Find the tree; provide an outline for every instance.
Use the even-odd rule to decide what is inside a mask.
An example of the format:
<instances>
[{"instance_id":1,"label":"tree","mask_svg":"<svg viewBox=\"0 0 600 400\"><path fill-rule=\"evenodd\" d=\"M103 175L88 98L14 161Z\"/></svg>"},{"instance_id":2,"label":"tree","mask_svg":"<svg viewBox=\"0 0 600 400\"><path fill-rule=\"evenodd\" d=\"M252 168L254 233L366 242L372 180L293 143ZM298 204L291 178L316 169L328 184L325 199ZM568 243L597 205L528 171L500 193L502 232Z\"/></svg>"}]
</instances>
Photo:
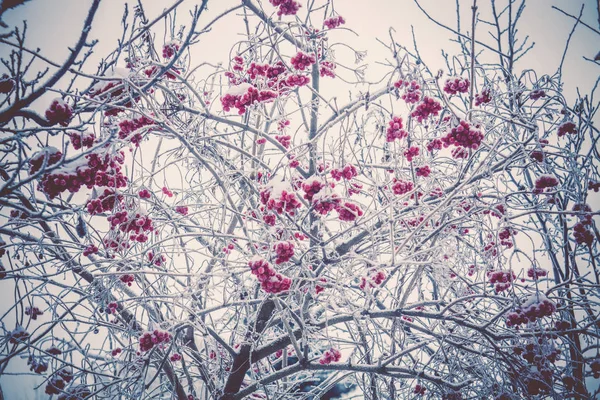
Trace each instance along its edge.
<instances>
[{"instance_id":1,"label":"tree","mask_svg":"<svg viewBox=\"0 0 600 400\"><path fill-rule=\"evenodd\" d=\"M206 0L192 10L185 27L178 28L180 0L156 18L148 19L141 2L123 17L123 35L118 48L104 57L95 75L82 69L95 44L88 36L101 0L93 0L80 35L67 60L59 65L26 46L25 29L15 28L0 41L14 50L3 62L6 72L0 82L0 138L1 279L14 290L14 301L3 316L0 371L19 358L27 358L31 371L42 376L45 392L60 399L100 398L257 399L353 396L368 398L590 398L599 394L591 378L600 378L598 232L589 200L600 188L594 94L598 85L569 105L563 94L562 64L551 77L516 65L530 47L518 40L517 27L525 2L491 2L483 12L473 0L469 33L446 26L461 49L439 73L429 69L415 48L402 47L390 33L385 72L377 83L364 82L363 54L344 42L353 25L335 11L333 1L245 0L218 16L208 14ZM223 19L244 34L222 66L194 59L193 45L211 36L211 27ZM51 91L56 94L43 113L34 111ZM46 64L53 72L32 73L33 62Z\"/></svg>"}]
</instances>

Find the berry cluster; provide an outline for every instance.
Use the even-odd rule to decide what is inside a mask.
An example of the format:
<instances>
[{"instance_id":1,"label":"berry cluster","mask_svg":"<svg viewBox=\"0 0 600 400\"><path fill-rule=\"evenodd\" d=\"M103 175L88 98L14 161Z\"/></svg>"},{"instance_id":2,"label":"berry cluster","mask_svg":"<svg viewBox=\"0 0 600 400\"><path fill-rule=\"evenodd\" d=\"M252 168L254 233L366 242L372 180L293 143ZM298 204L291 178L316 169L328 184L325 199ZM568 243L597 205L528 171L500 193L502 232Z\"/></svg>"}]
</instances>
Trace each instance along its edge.
<instances>
[{"instance_id":1,"label":"berry cluster","mask_svg":"<svg viewBox=\"0 0 600 400\"><path fill-rule=\"evenodd\" d=\"M535 188L533 192L538 194L543 193L545 189L547 189L555 187L559 184L558 180L553 176L549 175L543 175L539 177L538 178L535 183Z\"/></svg>"},{"instance_id":2,"label":"berry cluster","mask_svg":"<svg viewBox=\"0 0 600 400\"><path fill-rule=\"evenodd\" d=\"M145 189L143 189L139 191L138 194L141 199L149 199L151 198L151 194L149 190Z\"/></svg>"},{"instance_id":3,"label":"berry cluster","mask_svg":"<svg viewBox=\"0 0 600 400\"><path fill-rule=\"evenodd\" d=\"M182 356L178 353L173 353L175 354L171 355L170 359L172 362L176 362L181 360L182 358Z\"/></svg>"},{"instance_id":4,"label":"berry cluster","mask_svg":"<svg viewBox=\"0 0 600 400\"><path fill-rule=\"evenodd\" d=\"M317 295L324 291L325 289L325 287L318 284L316 285L315 286L315 294ZM323 283L327 283L327 279L325 278L320 278L319 281Z\"/></svg>"},{"instance_id":5,"label":"berry cluster","mask_svg":"<svg viewBox=\"0 0 600 400\"><path fill-rule=\"evenodd\" d=\"M171 43L167 43L163 46L162 53L163 58L168 59L169 59L174 56L177 51L179 51L180 45L176 42L169 42Z\"/></svg>"},{"instance_id":6,"label":"berry cluster","mask_svg":"<svg viewBox=\"0 0 600 400\"><path fill-rule=\"evenodd\" d=\"M87 205L87 211L92 215L96 215L105 212L111 212L114 208L118 201L120 203L123 199L123 195L117 194L113 189L105 188L102 194L101 194L96 198L89 201Z\"/></svg>"},{"instance_id":7,"label":"berry cluster","mask_svg":"<svg viewBox=\"0 0 600 400\"><path fill-rule=\"evenodd\" d=\"M545 157L543 152L539 150L535 150L530 153L530 157L536 161L540 163L543 162Z\"/></svg>"},{"instance_id":8,"label":"berry cluster","mask_svg":"<svg viewBox=\"0 0 600 400\"><path fill-rule=\"evenodd\" d=\"M341 352L338 350L332 347L324 352L318 362L322 365L329 364L333 362L338 362L341 358Z\"/></svg>"},{"instance_id":9,"label":"berry cluster","mask_svg":"<svg viewBox=\"0 0 600 400\"><path fill-rule=\"evenodd\" d=\"M363 187L363 185L354 182L352 183L351 183L349 188L348 189L348 196L353 196L351 195L356 194L360 193Z\"/></svg>"},{"instance_id":10,"label":"berry cluster","mask_svg":"<svg viewBox=\"0 0 600 400\"><path fill-rule=\"evenodd\" d=\"M291 123L291 121L287 119L283 119L278 121L277 126L278 131L283 132Z\"/></svg>"},{"instance_id":11,"label":"berry cluster","mask_svg":"<svg viewBox=\"0 0 600 400\"><path fill-rule=\"evenodd\" d=\"M10 332L9 337L9 341L11 344L15 344L24 342L28 339L30 335L29 334L23 327L19 326L17 326L14 330Z\"/></svg>"},{"instance_id":12,"label":"berry cluster","mask_svg":"<svg viewBox=\"0 0 600 400\"><path fill-rule=\"evenodd\" d=\"M554 374L552 364L555 364L561 352L550 343L544 343L542 339L539 339L535 342L528 343L525 347L517 346L514 349L515 354L520 356L530 364L532 368L525 370L524 378L527 394L534 396L543 393L547 393L553 385L552 379Z\"/></svg>"},{"instance_id":13,"label":"berry cluster","mask_svg":"<svg viewBox=\"0 0 600 400\"><path fill-rule=\"evenodd\" d=\"M387 142L392 142L396 139L400 139L404 138L408 136L408 132L403 129L403 122L401 118L394 116L389 123L389 127L387 129L387 136L386 138Z\"/></svg>"},{"instance_id":14,"label":"berry cluster","mask_svg":"<svg viewBox=\"0 0 600 400\"><path fill-rule=\"evenodd\" d=\"M461 147L456 147L451 150L451 156L455 159L465 159L469 158L469 150L465 148Z\"/></svg>"},{"instance_id":15,"label":"berry cluster","mask_svg":"<svg viewBox=\"0 0 600 400\"><path fill-rule=\"evenodd\" d=\"M509 228L506 228L499 232L498 237L500 240L500 244L509 248L513 247L513 243L511 239L517 232Z\"/></svg>"},{"instance_id":16,"label":"berry cluster","mask_svg":"<svg viewBox=\"0 0 600 400\"><path fill-rule=\"evenodd\" d=\"M331 174L332 178L336 180L336 181L340 181L342 179L350 180L358 175L356 168L352 165L348 164L341 169L332 169Z\"/></svg>"},{"instance_id":17,"label":"berry cluster","mask_svg":"<svg viewBox=\"0 0 600 400\"><path fill-rule=\"evenodd\" d=\"M537 100L541 98L546 97L546 94L544 90L539 89L531 91L530 95L530 99L535 100Z\"/></svg>"},{"instance_id":18,"label":"berry cluster","mask_svg":"<svg viewBox=\"0 0 600 400\"><path fill-rule=\"evenodd\" d=\"M285 90L306 85L310 82L310 78L307 76L299 74L295 74L293 75L289 75L286 79L279 82L278 89L281 91L285 91Z\"/></svg>"},{"instance_id":19,"label":"berry cluster","mask_svg":"<svg viewBox=\"0 0 600 400\"><path fill-rule=\"evenodd\" d=\"M588 183L588 190L592 190L597 193L600 191L600 181L596 182L591 180Z\"/></svg>"},{"instance_id":20,"label":"berry cluster","mask_svg":"<svg viewBox=\"0 0 600 400\"><path fill-rule=\"evenodd\" d=\"M260 193L261 201L266 207L269 210L275 210L279 215L285 212L291 215L295 215L295 210L301 207L301 203L296 197L295 193L290 190L282 189L276 192L272 189L265 189Z\"/></svg>"},{"instance_id":21,"label":"berry cluster","mask_svg":"<svg viewBox=\"0 0 600 400\"><path fill-rule=\"evenodd\" d=\"M548 273L546 270L538 268L533 267L528 269L527 274L528 277L534 280L538 280L539 278L546 277Z\"/></svg>"},{"instance_id":22,"label":"berry cluster","mask_svg":"<svg viewBox=\"0 0 600 400\"><path fill-rule=\"evenodd\" d=\"M50 125L54 125L59 124L62 126L67 126L73 115L73 111L71 107L60 98L55 98L52 102L49 107L45 112L45 116L48 121Z\"/></svg>"},{"instance_id":23,"label":"berry cluster","mask_svg":"<svg viewBox=\"0 0 600 400\"><path fill-rule=\"evenodd\" d=\"M25 314L31 318L33 320L37 320L37 317L44 314L43 313L38 307L26 307L25 312Z\"/></svg>"},{"instance_id":24,"label":"berry cluster","mask_svg":"<svg viewBox=\"0 0 600 400\"><path fill-rule=\"evenodd\" d=\"M0 79L0 94L7 94L11 92L14 89L15 83L14 79L10 78L7 74L3 74L1 78Z\"/></svg>"},{"instance_id":25,"label":"berry cluster","mask_svg":"<svg viewBox=\"0 0 600 400\"><path fill-rule=\"evenodd\" d=\"M483 213L487 215L487 214L491 214L493 216L497 218L502 218L502 215L504 215L506 211L504 205L502 204L498 204L493 208L498 211L484 210Z\"/></svg>"},{"instance_id":26,"label":"berry cluster","mask_svg":"<svg viewBox=\"0 0 600 400\"><path fill-rule=\"evenodd\" d=\"M118 135L121 140L129 140L137 147L140 143L142 139L142 134L138 131L142 128L148 126L154 125L156 123L153 120L144 116L139 117L139 118L131 120L125 119L119 123L119 130Z\"/></svg>"},{"instance_id":27,"label":"berry cluster","mask_svg":"<svg viewBox=\"0 0 600 400\"><path fill-rule=\"evenodd\" d=\"M30 371L31 371L38 374L42 374L47 371L48 367L48 363L44 359L30 356L28 360L27 364L30 365Z\"/></svg>"},{"instance_id":28,"label":"berry cluster","mask_svg":"<svg viewBox=\"0 0 600 400\"><path fill-rule=\"evenodd\" d=\"M457 78L452 79L446 79L445 85L443 89L447 94L451 95L455 95L459 93L465 93L469 90L470 84L469 79Z\"/></svg>"},{"instance_id":29,"label":"berry cluster","mask_svg":"<svg viewBox=\"0 0 600 400\"><path fill-rule=\"evenodd\" d=\"M341 16L336 16L338 17L334 17L324 20L324 24L327 28L332 29L336 28L346 22L345 19Z\"/></svg>"},{"instance_id":30,"label":"berry cluster","mask_svg":"<svg viewBox=\"0 0 600 400\"><path fill-rule=\"evenodd\" d=\"M175 209L176 212L180 214L185 216L188 215L189 211L189 210L188 206L176 206Z\"/></svg>"},{"instance_id":31,"label":"berry cluster","mask_svg":"<svg viewBox=\"0 0 600 400\"><path fill-rule=\"evenodd\" d=\"M126 211L121 211L107 217L111 230L117 230L129 234L129 239L143 243L148 240L148 236L146 233L155 231L152 225L152 219L139 213L134 214Z\"/></svg>"},{"instance_id":32,"label":"berry cluster","mask_svg":"<svg viewBox=\"0 0 600 400\"><path fill-rule=\"evenodd\" d=\"M417 118L418 122L421 123L425 120L431 116L437 116L442 109L441 104L432 98L425 96L422 102L418 104L414 111L413 111L411 115L413 118Z\"/></svg>"},{"instance_id":33,"label":"berry cluster","mask_svg":"<svg viewBox=\"0 0 600 400\"><path fill-rule=\"evenodd\" d=\"M318 178L311 178L313 179L308 179L303 182L301 186L302 189L305 193L303 197L307 200L312 202L314 196L318 193L325 187L325 183L324 183Z\"/></svg>"},{"instance_id":34,"label":"berry cluster","mask_svg":"<svg viewBox=\"0 0 600 400\"><path fill-rule=\"evenodd\" d=\"M84 248L83 255L87 257L93 254L99 253L98 252L99 250L97 246L93 245L88 245L85 249Z\"/></svg>"},{"instance_id":35,"label":"berry cluster","mask_svg":"<svg viewBox=\"0 0 600 400\"><path fill-rule=\"evenodd\" d=\"M156 65L154 65L144 70L144 74L149 78L155 77L159 74L162 69L162 68ZM180 74L179 70L175 68L173 68L170 70L165 72L164 75L168 78L166 79L176 80L178 75Z\"/></svg>"},{"instance_id":36,"label":"berry cluster","mask_svg":"<svg viewBox=\"0 0 600 400\"><path fill-rule=\"evenodd\" d=\"M417 103L421 99L421 95L420 86L417 82L413 80L409 82L401 79L393 84L395 88L399 89L404 87L404 92L401 97L405 102L410 104L413 103Z\"/></svg>"},{"instance_id":37,"label":"berry cluster","mask_svg":"<svg viewBox=\"0 0 600 400\"><path fill-rule=\"evenodd\" d=\"M573 231L574 231L573 235L576 242L581 245L585 244L590 248L594 240L594 235L591 229L588 229L586 224L582 222L579 222L574 226Z\"/></svg>"},{"instance_id":38,"label":"berry cluster","mask_svg":"<svg viewBox=\"0 0 600 400\"><path fill-rule=\"evenodd\" d=\"M491 97L491 93L490 89L487 88L483 88L485 89L482 89L481 93L476 95L475 98L475 106L479 106L481 105L490 103L492 99Z\"/></svg>"},{"instance_id":39,"label":"berry cluster","mask_svg":"<svg viewBox=\"0 0 600 400\"><path fill-rule=\"evenodd\" d=\"M67 190L72 193L78 192L84 184L90 189L94 186L103 186L117 188L126 186L127 181L127 177L122 174L120 165L124 163L124 154L121 152L115 155L106 154L103 156L97 153L93 153L85 155L84 159L70 168L44 175L41 180L38 189L46 194L51 200L63 192Z\"/></svg>"},{"instance_id":40,"label":"berry cluster","mask_svg":"<svg viewBox=\"0 0 600 400\"><path fill-rule=\"evenodd\" d=\"M546 298L541 294L537 295L533 295L525 302L521 308L517 308L514 312L508 314L507 317L506 324L510 327L533 322L546 316L550 316L557 310L556 305Z\"/></svg>"},{"instance_id":41,"label":"berry cluster","mask_svg":"<svg viewBox=\"0 0 600 400\"><path fill-rule=\"evenodd\" d=\"M561 331L563 331L571 328L571 323L567 320L560 320L555 322L555 329Z\"/></svg>"},{"instance_id":42,"label":"berry cluster","mask_svg":"<svg viewBox=\"0 0 600 400\"><path fill-rule=\"evenodd\" d=\"M386 277L386 275L384 271L371 270L367 277L361 277L361 282L359 285L360 289L365 290L365 288L373 288L382 284Z\"/></svg>"},{"instance_id":43,"label":"berry cluster","mask_svg":"<svg viewBox=\"0 0 600 400\"><path fill-rule=\"evenodd\" d=\"M329 194L325 196L320 195L316 198L314 198L313 206L315 211L316 212L321 215L325 215L338 207L341 201L341 199L335 194Z\"/></svg>"},{"instance_id":44,"label":"berry cluster","mask_svg":"<svg viewBox=\"0 0 600 400\"><path fill-rule=\"evenodd\" d=\"M157 266L162 266L165 261L166 263L166 258L165 256L161 254L161 255L156 254L156 255L151 251L147 252L148 261L151 263Z\"/></svg>"},{"instance_id":45,"label":"berry cluster","mask_svg":"<svg viewBox=\"0 0 600 400\"><path fill-rule=\"evenodd\" d=\"M325 61L320 64L319 73L320 71L320 76L323 77L328 76L332 78L335 78L336 76L334 71L336 67L336 64L332 62L328 61Z\"/></svg>"},{"instance_id":46,"label":"berry cluster","mask_svg":"<svg viewBox=\"0 0 600 400\"><path fill-rule=\"evenodd\" d=\"M293 0L269 0L272 5L279 8L277 14L278 16L287 15L294 15L298 12L301 5L297 1Z\"/></svg>"},{"instance_id":47,"label":"berry cluster","mask_svg":"<svg viewBox=\"0 0 600 400\"><path fill-rule=\"evenodd\" d=\"M578 130L575 124L576 123L574 123L570 121L567 121L563 123L558 127L557 133L559 137L565 136L567 134L577 134Z\"/></svg>"},{"instance_id":48,"label":"berry cluster","mask_svg":"<svg viewBox=\"0 0 600 400\"><path fill-rule=\"evenodd\" d=\"M130 287L132 286L132 284L135 280L135 279L134 275L130 274L124 274L120 276L119 280Z\"/></svg>"},{"instance_id":49,"label":"berry cluster","mask_svg":"<svg viewBox=\"0 0 600 400\"><path fill-rule=\"evenodd\" d=\"M480 131L475 129L466 121L461 121L459 125L451 129L451 131L441 138L445 148L451 145L468 148L475 150L480 146L484 136Z\"/></svg>"},{"instance_id":50,"label":"berry cluster","mask_svg":"<svg viewBox=\"0 0 600 400\"><path fill-rule=\"evenodd\" d=\"M78 150L82 148L88 148L92 147L94 143L96 138L93 133L84 133L80 134L79 132L70 132L69 135L72 145L75 150Z\"/></svg>"},{"instance_id":51,"label":"berry cluster","mask_svg":"<svg viewBox=\"0 0 600 400\"><path fill-rule=\"evenodd\" d=\"M429 142L426 147L429 152L433 152L435 150L441 150L443 147L443 143L441 139L437 138Z\"/></svg>"},{"instance_id":52,"label":"berry cluster","mask_svg":"<svg viewBox=\"0 0 600 400\"><path fill-rule=\"evenodd\" d=\"M408 162L412 162L414 157L418 156L419 154L419 148L415 146L411 146L411 147L405 150L404 153L403 153L406 158Z\"/></svg>"},{"instance_id":53,"label":"berry cluster","mask_svg":"<svg viewBox=\"0 0 600 400\"><path fill-rule=\"evenodd\" d=\"M418 176L422 176L423 178L427 178L431 173L431 168L429 168L429 165L424 165L421 167L416 168L416 175Z\"/></svg>"},{"instance_id":54,"label":"berry cluster","mask_svg":"<svg viewBox=\"0 0 600 400\"><path fill-rule=\"evenodd\" d=\"M108 304L106 310L105 310L107 314L117 314L118 308L118 304L115 302L111 302L109 303Z\"/></svg>"},{"instance_id":55,"label":"berry cluster","mask_svg":"<svg viewBox=\"0 0 600 400\"><path fill-rule=\"evenodd\" d=\"M291 286L291 279L276 272L266 260L259 258L251 259L248 264L252 272L252 274L256 276L261 284L261 288L267 293L272 293L274 294L288 291Z\"/></svg>"},{"instance_id":56,"label":"berry cluster","mask_svg":"<svg viewBox=\"0 0 600 400\"><path fill-rule=\"evenodd\" d=\"M273 249L276 255L275 263L280 264L289 261L294 255L294 243L287 241L279 241L274 244Z\"/></svg>"},{"instance_id":57,"label":"berry cluster","mask_svg":"<svg viewBox=\"0 0 600 400\"><path fill-rule=\"evenodd\" d=\"M294 69L303 71L310 66L316 62L316 58L314 54L307 54L301 51L299 51L296 55L291 58L291 63Z\"/></svg>"},{"instance_id":58,"label":"berry cluster","mask_svg":"<svg viewBox=\"0 0 600 400\"><path fill-rule=\"evenodd\" d=\"M243 84L236 87L237 89L232 93L227 93L220 99L224 110L228 112L233 108L238 108L238 115L243 115L246 111L248 107L256 103L268 102L274 99L279 95L275 92L270 90L259 90L253 86L248 84ZM241 94L236 92L246 89Z\"/></svg>"},{"instance_id":59,"label":"berry cluster","mask_svg":"<svg viewBox=\"0 0 600 400\"><path fill-rule=\"evenodd\" d=\"M152 332L145 332L139 339L139 343L140 351L145 352L149 351L154 347L165 343L169 343L172 339L171 334L165 331L155 330Z\"/></svg>"},{"instance_id":60,"label":"berry cluster","mask_svg":"<svg viewBox=\"0 0 600 400\"><path fill-rule=\"evenodd\" d=\"M101 81L90 89L89 94L90 98L96 98L100 102L107 102L110 100L119 99L125 92L125 86L119 81ZM115 116L124 111L122 107L116 107L114 108L109 108L105 113L106 116ZM124 102L123 107L132 107L134 103L131 100ZM139 96L134 98L138 102L140 98Z\"/></svg>"},{"instance_id":61,"label":"berry cluster","mask_svg":"<svg viewBox=\"0 0 600 400\"><path fill-rule=\"evenodd\" d=\"M122 354L122 349L118 347L116 348L111 351L111 356L113 357L117 357L121 352Z\"/></svg>"},{"instance_id":62,"label":"berry cluster","mask_svg":"<svg viewBox=\"0 0 600 400\"><path fill-rule=\"evenodd\" d=\"M413 182L400 180L399 180L395 178L392 180L395 182L392 186L392 191L397 195L402 195L407 193L413 190L414 186Z\"/></svg>"},{"instance_id":63,"label":"berry cluster","mask_svg":"<svg viewBox=\"0 0 600 400\"><path fill-rule=\"evenodd\" d=\"M286 149L290 147L291 143L291 139L292 139L290 135L275 135L275 139Z\"/></svg>"},{"instance_id":64,"label":"berry cluster","mask_svg":"<svg viewBox=\"0 0 600 400\"><path fill-rule=\"evenodd\" d=\"M32 175L41 170L45 161L46 165L46 168L51 166L59 162L63 158L63 153L53 147L47 147L33 155L31 159L28 161L30 166L29 174Z\"/></svg>"},{"instance_id":65,"label":"berry cluster","mask_svg":"<svg viewBox=\"0 0 600 400\"><path fill-rule=\"evenodd\" d=\"M490 284L495 284L495 289L496 293L504 291L510 288L512 282L516 279L516 275L511 271L506 271L501 270L497 271L488 271L487 275Z\"/></svg>"},{"instance_id":66,"label":"berry cluster","mask_svg":"<svg viewBox=\"0 0 600 400\"><path fill-rule=\"evenodd\" d=\"M45 393L49 395L58 394L62 393L67 384L73 379L73 374L72 370L68 367L64 367L55 373L49 381L45 389Z\"/></svg>"},{"instance_id":67,"label":"berry cluster","mask_svg":"<svg viewBox=\"0 0 600 400\"><path fill-rule=\"evenodd\" d=\"M426 387L419 384L417 384L414 388L413 393L417 395L424 396L426 392Z\"/></svg>"},{"instance_id":68,"label":"berry cluster","mask_svg":"<svg viewBox=\"0 0 600 400\"><path fill-rule=\"evenodd\" d=\"M354 221L359 217L363 215L363 212L359 206L353 203L349 202L344 202L343 204L339 204L336 206L336 210L338 213L340 221L345 221L350 222Z\"/></svg>"}]
</instances>

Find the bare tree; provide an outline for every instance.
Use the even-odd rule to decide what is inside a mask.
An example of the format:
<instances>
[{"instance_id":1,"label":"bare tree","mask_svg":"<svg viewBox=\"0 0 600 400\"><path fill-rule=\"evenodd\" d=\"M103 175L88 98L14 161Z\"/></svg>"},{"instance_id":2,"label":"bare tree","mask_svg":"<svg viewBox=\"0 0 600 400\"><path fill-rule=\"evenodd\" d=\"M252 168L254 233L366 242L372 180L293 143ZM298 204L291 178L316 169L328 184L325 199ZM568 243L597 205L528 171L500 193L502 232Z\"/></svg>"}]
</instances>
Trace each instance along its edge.
<instances>
[{"instance_id":1,"label":"bare tree","mask_svg":"<svg viewBox=\"0 0 600 400\"><path fill-rule=\"evenodd\" d=\"M141 2L123 17L123 34L115 51L105 56L95 75L83 69L95 43L88 37L100 0L94 0L67 60L58 64L28 46L22 26L0 36L0 43L11 48L0 83L0 234L1 278L14 289L14 302L1 317L0 374L17 358L26 358L33 372L44 377L42 388L59 399L116 398L238 399L345 398L593 398L599 394L591 379L600 377L600 340L597 212L587 202L599 188L596 85L570 105L563 95L563 61L554 75L540 75L518 63L532 46L516 32L526 1L469 2L471 17L467 29L430 19L450 32L460 50L441 71L431 71L417 49L400 45L393 35L380 43L390 55L380 63L388 71L376 82L365 82L363 54L344 41L354 25L336 12L333 1L245 0L219 15L211 15L204 0L186 16L179 0L157 17L148 18ZM217 66L195 59L194 45L211 37L211 27L224 20L244 36L231 46L231 59ZM57 95L43 114L34 111L50 91ZM583 9L574 24L570 38L582 21ZM33 72L33 63L49 67Z\"/></svg>"}]
</instances>

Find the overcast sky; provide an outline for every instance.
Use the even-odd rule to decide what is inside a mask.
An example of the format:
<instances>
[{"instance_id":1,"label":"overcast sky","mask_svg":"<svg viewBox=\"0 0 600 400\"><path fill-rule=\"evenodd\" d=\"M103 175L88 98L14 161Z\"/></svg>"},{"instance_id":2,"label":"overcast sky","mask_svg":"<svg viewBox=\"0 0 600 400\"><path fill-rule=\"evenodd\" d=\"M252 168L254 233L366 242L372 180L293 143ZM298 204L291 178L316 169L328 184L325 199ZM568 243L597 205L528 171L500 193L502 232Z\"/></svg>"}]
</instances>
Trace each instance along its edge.
<instances>
[{"instance_id":1,"label":"overcast sky","mask_svg":"<svg viewBox=\"0 0 600 400\"><path fill-rule=\"evenodd\" d=\"M337 12L346 18L347 26L360 35L345 34L344 40L357 50L368 50L370 63L388 56L374 38L379 38L387 43L389 27L394 27L398 43L412 47L411 25L413 26L423 60L434 70L444 67L441 51L456 52L456 47L449 41L451 34L429 21L418 9L412 0L339 0L335 3ZM586 4L582 20L598 29L598 17L595 0L528 0L519 31L522 36L528 35L537 45L518 67L535 69L540 74L553 73L559 64L567 37L575 21L550 8L553 4L577 16L582 4ZM28 43L31 48L41 47L41 54L59 63L68 55L68 46L72 46L78 38L91 0L33 0L26 5L4 14L3 20L10 25L22 25L24 20L28 20ZM573 36L564 69L566 97L572 99L578 86L584 93L590 89L599 75L599 67L583 60L583 56L593 58L600 50L598 36L584 27L579 27ZM88 67L88 72L94 72L98 60L114 48L121 32L120 21L126 0L103 0L89 38L100 39L94 58ZM202 37L193 54L196 63L207 61L228 63L230 47L239 39L238 32L243 32L243 26L236 27L233 22L241 22L240 18L229 18L215 25L212 32ZM0 378L6 399L16 400L45 399L42 388L36 397L32 389L33 379L28 377L18 378L8 375ZM456 25L456 6L453 0L421 0L422 5L435 17L451 26ZM209 9L200 21L202 26L223 11L240 2L235 0L209 0ZM174 0L143 0L148 18L153 19L167 5L173 4ZM469 25L471 0L460 0L463 32L470 31ZM181 16L200 1L187 0L179 7ZM481 10L480 18L488 19L489 0L480 0ZM14 301L10 292L0 302L6 305ZM0 56L8 55L9 48L0 46ZM484 36L480 40L491 43L491 38ZM12 368L24 367L24 361ZM43 110L48 104L39 104ZM4 323L9 326L11 322L6 319ZM0 75L5 72L0 65ZM480 33L485 34L483 24ZM133 6L136 1L127 1ZM0 294L5 286L0 285ZM0 33L7 31L0 28ZM0 314L4 306L0 306Z\"/></svg>"}]
</instances>

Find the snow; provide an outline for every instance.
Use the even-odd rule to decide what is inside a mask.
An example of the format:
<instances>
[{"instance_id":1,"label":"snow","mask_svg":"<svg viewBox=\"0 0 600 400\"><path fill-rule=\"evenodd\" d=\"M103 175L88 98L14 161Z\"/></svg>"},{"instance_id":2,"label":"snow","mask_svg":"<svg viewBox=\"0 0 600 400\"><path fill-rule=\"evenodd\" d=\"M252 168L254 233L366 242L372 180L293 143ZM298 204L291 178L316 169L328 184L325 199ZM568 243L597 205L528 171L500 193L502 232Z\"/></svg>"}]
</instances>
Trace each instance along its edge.
<instances>
[{"instance_id":1,"label":"snow","mask_svg":"<svg viewBox=\"0 0 600 400\"><path fill-rule=\"evenodd\" d=\"M521 307L525 309L526 308L534 304L536 304L541 303L545 301L549 301L552 303L544 294L540 292L540 293L533 294L529 296L525 302L523 303Z\"/></svg>"},{"instance_id":2,"label":"snow","mask_svg":"<svg viewBox=\"0 0 600 400\"><path fill-rule=\"evenodd\" d=\"M235 96L240 96L244 94L248 91L249 88L253 87L251 84L247 83L242 83L239 85L230 87L226 94L229 94Z\"/></svg>"}]
</instances>

